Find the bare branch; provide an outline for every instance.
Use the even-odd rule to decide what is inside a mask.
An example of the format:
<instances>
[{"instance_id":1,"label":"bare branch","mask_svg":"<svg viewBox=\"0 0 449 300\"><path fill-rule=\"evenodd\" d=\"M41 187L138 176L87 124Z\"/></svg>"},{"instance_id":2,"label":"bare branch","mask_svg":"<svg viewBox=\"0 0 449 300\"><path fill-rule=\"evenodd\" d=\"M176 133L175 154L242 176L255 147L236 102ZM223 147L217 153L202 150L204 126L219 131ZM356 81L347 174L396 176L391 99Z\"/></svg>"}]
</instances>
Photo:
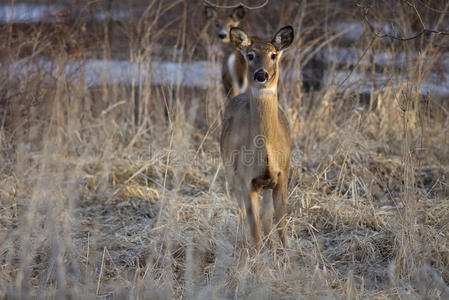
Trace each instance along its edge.
<instances>
[{"instance_id":1,"label":"bare branch","mask_svg":"<svg viewBox=\"0 0 449 300\"><path fill-rule=\"evenodd\" d=\"M373 37L370 43L364 50L362 54L361 54L353 68L352 68L350 72L338 86L337 89L340 89L344 84L352 75L355 70L359 65L361 61L368 51L372 46L376 40L376 39L377 38Z\"/></svg>"},{"instance_id":2,"label":"bare branch","mask_svg":"<svg viewBox=\"0 0 449 300\"><path fill-rule=\"evenodd\" d=\"M367 16L368 8L365 7L364 17L364 21L372 31L378 39L379 38L389 38L401 41L407 41L415 39L422 35L426 33L449 36L449 32L447 31L442 31L431 29L429 29L425 28L425 26L419 13L417 10L415 5L409 3L414 9L423 27L423 29L418 33L412 36L408 37L400 37L385 33L378 33L375 28L369 21Z\"/></svg>"},{"instance_id":3,"label":"bare branch","mask_svg":"<svg viewBox=\"0 0 449 300\"><path fill-rule=\"evenodd\" d=\"M377 38L389 38L401 41L407 41L415 39L422 35L422 34L427 33L442 35L446 35L449 36L449 32L446 32L428 29L423 29L418 33L412 36L403 38L404 37L399 37L388 34L380 34L376 32L374 32Z\"/></svg>"},{"instance_id":4,"label":"bare branch","mask_svg":"<svg viewBox=\"0 0 449 300\"><path fill-rule=\"evenodd\" d=\"M239 6L242 6L249 10L252 10L261 8L265 6L269 3L269 0L265 0L261 5L257 6L249 6L239 1L239 3L234 5L219 5L207 0L203 0L204 3L212 7L219 8L235 8Z\"/></svg>"},{"instance_id":5,"label":"bare branch","mask_svg":"<svg viewBox=\"0 0 449 300\"><path fill-rule=\"evenodd\" d=\"M417 0L417 2L418 2L423 6L430 10L430 11L440 13L444 15L449 14L446 9L439 9L429 6L427 2L421 0Z\"/></svg>"},{"instance_id":6,"label":"bare branch","mask_svg":"<svg viewBox=\"0 0 449 300\"><path fill-rule=\"evenodd\" d=\"M413 7L414 10L420 22L423 29L425 29L425 25L422 19L421 15L417 9L415 4L413 4L408 1L406 1L409 6Z\"/></svg>"}]
</instances>

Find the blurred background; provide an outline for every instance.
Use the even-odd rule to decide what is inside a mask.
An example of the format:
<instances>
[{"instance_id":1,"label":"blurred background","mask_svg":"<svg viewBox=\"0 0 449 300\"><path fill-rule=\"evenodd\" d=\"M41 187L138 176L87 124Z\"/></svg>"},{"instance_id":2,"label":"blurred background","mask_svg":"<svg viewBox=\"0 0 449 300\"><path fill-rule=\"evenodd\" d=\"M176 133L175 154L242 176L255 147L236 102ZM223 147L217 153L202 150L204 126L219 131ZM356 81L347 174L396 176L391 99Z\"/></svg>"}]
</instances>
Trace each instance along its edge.
<instances>
[{"instance_id":1,"label":"blurred background","mask_svg":"<svg viewBox=\"0 0 449 300\"><path fill-rule=\"evenodd\" d=\"M259 257L249 256L238 242L238 206L227 196L218 143L223 108L227 101L221 83L222 46L215 35L214 24L206 20L203 1L171 0L25 1L7 0L0 3L0 298L105 298L109 299L222 298L445 298L449 297L449 186L449 2L434 0L387 1L245 0L246 14L240 25L248 32L268 40L283 25L295 27L295 43L283 54L279 84L279 103L290 118L294 143L289 184L288 223L289 249L263 249ZM231 11L240 1L210 1L218 10Z\"/></svg>"}]
</instances>

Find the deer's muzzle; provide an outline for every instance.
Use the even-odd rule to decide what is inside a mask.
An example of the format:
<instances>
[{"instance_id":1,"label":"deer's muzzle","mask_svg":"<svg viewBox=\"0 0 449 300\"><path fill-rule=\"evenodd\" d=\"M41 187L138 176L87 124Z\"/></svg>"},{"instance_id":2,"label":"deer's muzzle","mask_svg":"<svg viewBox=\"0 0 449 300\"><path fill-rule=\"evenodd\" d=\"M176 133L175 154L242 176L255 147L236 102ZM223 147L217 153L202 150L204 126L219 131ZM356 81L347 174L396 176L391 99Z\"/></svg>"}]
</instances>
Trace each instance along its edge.
<instances>
[{"instance_id":1,"label":"deer's muzzle","mask_svg":"<svg viewBox=\"0 0 449 300\"><path fill-rule=\"evenodd\" d=\"M264 70L259 70L254 73L254 80L260 83L266 82L268 79L268 73Z\"/></svg>"}]
</instances>

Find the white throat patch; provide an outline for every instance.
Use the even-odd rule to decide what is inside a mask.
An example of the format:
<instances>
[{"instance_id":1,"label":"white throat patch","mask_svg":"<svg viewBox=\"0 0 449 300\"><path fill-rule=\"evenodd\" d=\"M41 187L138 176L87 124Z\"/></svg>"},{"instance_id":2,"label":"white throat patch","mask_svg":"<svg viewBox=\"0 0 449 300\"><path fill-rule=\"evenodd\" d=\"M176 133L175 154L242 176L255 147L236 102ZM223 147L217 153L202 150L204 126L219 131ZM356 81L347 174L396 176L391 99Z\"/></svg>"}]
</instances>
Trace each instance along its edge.
<instances>
[{"instance_id":1,"label":"white throat patch","mask_svg":"<svg viewBox=\"0 0 449 300\"><path fill-rule=\"evenodd\" d=\"M253 97L258 98L267 98L276 96L277 89L275 88L277 87L261 88L251 87L250 92Z\"/></svg>"}]
</instances>

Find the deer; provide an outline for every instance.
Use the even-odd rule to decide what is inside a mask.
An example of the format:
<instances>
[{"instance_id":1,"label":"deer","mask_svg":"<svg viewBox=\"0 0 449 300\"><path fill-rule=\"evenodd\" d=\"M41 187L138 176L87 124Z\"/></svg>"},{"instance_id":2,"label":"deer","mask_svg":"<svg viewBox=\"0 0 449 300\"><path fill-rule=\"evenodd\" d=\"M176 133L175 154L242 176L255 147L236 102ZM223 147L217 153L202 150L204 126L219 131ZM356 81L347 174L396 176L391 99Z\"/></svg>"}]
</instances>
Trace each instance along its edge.
<instances>
[{"instance_id":1,"label":"deer","mask_svg":"<svg viewBox=\"0 0 449 300\"><path fill-rule=\"evenodd\" d=\"M284 50L292 44L294 37L294 32L292 26L285 26L279 30L269 42L255 41L243 30L234 26L230 30L230 40L232 44L242 55L246 61L248 67L247 76L249 87L248 92L238 95L228 102L225 108L223 123L220 139L220 151L225 171L225 175L231 197L237 201L240 209L241 222L249 228L257 253L259 253L262 245L262 237L261 226L264 233L268 237L267 244L271 249L273 245L270 234L273 226L273 211L279 237L283 247L287 248L286 229L286 216L287 190L292 144L290 125L285 113L278 105L279 61ZM263 196L260 204L258 196L262 191Z\"/></svg>"},{"instance_id":2,"label":"deer","mask_svg":"<svg viewBox=\"0 0 449 300\"><path fill-rule=\"evenodd\" d=\"M246 11L243 6L239 6L233 9L229 15L227 10L218 10L205 3L205 14L207 19L212 23L213 23L224 54L224 59L222 63L222 79L225 95L230 99L247 90L248 84L246 75L247 69L246 61L239 51L236 50L230 43L229 32L230 28L238 26L241 20L245 17Z\"/></svg>"}]
</instances>

